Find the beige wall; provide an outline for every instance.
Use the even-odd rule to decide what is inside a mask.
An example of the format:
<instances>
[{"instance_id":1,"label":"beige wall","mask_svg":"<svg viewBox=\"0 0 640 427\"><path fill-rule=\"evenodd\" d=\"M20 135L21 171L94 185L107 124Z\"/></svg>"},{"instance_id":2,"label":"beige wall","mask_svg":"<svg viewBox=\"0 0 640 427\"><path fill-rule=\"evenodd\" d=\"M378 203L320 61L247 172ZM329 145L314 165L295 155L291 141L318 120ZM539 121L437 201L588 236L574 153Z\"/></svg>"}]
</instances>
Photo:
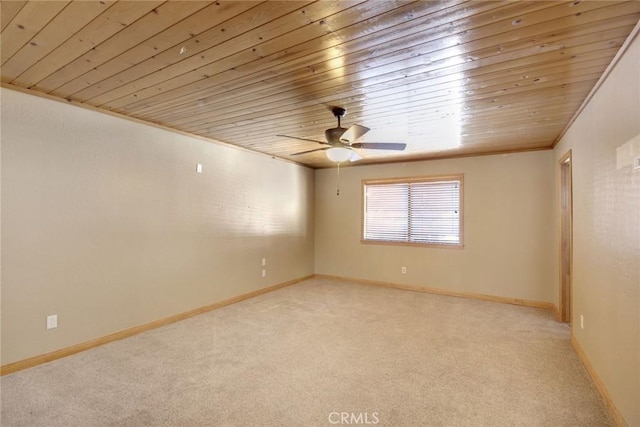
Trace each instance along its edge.
<instances>
[{"instance_id":1,"label":"beige wall","mask_svg":"<svg viewBox=\"0 0 640 427\"><path fill-rule=\"evenodd\" d=\"M555 149L556 161L571 148L573 159L574 274L573 279L573 333L614 400L615 404L630 426L640 426L640 171L633 171L630 164L617 168L616 149L640 134L640 38L637 38ZM584 315L584 330L580 326L580 314Z\"/></svg>"},{"instance_id":2,"label":"beige wall","mask_svg":"<svg viewBox=\"0 0 640 427\"><path fill-rule=\"evenodd\" d=\"M207 142L68 105L2 89L2 364L41 354L272 285L313 274L313 230L314 170L264 156ZM60 327L46 332L45 317L57 313ZM267 258L267 278L261 278L261 258ZM203 163L204 174L195 174L196 163Z\"/></svg>"},{"instance_id":3,"label":"beige wall","mask_svg":"<svg viewBox=\"0 0 640 427\"><path fill-rule=\"evenodd\" d=\"M316 273L463 292L547 302L554 301L555 265L555 238L550 227L553 222L553 207L554 162L552 150L526 153L367 166L356 166L341 169L340 196L336 196L336 169L316 170ZM421 247L361 244L361 180L371 178L427 176L464 172L464 250ZM407 274L401 274L401 266L407 266Z\"/></svg>"}]
</instances>

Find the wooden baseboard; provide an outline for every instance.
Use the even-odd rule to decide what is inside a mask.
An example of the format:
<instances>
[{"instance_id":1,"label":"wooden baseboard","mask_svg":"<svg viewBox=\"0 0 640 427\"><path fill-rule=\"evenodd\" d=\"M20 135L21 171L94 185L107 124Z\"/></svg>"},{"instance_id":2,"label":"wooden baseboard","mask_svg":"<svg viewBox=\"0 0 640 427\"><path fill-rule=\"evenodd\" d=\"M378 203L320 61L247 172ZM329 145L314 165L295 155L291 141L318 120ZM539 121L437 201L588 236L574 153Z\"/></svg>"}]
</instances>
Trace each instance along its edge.
<instances>
[{"instance_id":1,"label":"wooden baseboard","mask_svg":"<svg viewBox=\"0 0 640 427\"><path fill-rule=\"evenodd\" d=\"M441 289L399 284L390 282L386 282L338 276L319 274L315 274L316 279L317 278L346 281L362 284L419 292L466 298L495 302L552 310L554 309L554 304L545 302L496 296L472 293L445 290Z\"/></svg>"},{"instance_id":2,"label":"wooden baseboard","mask_svg":"<svg viewBox=\"0 0 640 427\"><path fill-rule=\"evenodd\" d=\"M624 418L615 405L606 387L595 369L594 369L584 351L572 333L571 334L571 344L585 367L611 414L615 422L618 427L629 427Z\"/></svg>"},{"instance_id":3,"label":"wooden baseboard","mask_svg":"<svg viewBox=\"0 0 640 427\"><path fill-rule=\"evenodd\" d=\"M244 294L211 304L171 316L121 331L48 353L4 365L0 367L0 376L9 374L59 359L115 341L120 340L150 330L154 329L204 313L270 292L299 283L314 277L314 275L309 275L304 277L281 283Z\"/></svg>"},{"instance_id":4,"label":"wooden baseboard","mask_svg":"<svg viewBox=\"0 0 640 427\"><path fill-rule=\"evenodd\" d=\"M555 317L558 322L562 322L562 321L559 309L558 308L555 304L552 304L552 310Z\"/></svg>"}]
</instances>

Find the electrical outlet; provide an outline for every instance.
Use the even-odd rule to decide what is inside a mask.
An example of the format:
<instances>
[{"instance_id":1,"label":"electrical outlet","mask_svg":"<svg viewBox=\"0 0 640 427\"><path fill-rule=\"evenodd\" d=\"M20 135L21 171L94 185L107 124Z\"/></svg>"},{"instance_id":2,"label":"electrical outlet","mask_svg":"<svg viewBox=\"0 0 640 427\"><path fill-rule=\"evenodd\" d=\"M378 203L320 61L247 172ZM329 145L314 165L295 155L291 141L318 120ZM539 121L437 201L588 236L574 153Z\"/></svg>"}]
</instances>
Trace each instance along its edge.
<instances>
[{"instance_id":1,"label":"electrical outlet","mask_svg":"<svg viewBox=\"0 0 640 427\"><path fill-rule=\"evenodd\" d=\"M46 328L47 330L57 328L57 315L48 315L46 319Z\"/></svg>"},{"instance_id":2,"label":"electrical outlet","mask_svg":"<svg viewBox=\"0 0 640 427\"><path fill-rule=\"evenodd\" d=\"M202 164L198 163L196 165L196 173L197 173L201 174L203 170L203 168Z\"/></svg>"},{"instance_id":3,"label":"electrical outlet","mask_svg":"<svg viewBox=\"0 0 640 427\"><path fill-rule=\"evenodd\" d=\"M261 264L262 266L266 266L266 258L262 258L262 264Z\"/></svg>"},{"instance_id":4,"label":"electrical outlet","mask_svg":"<svg viewBox=\"0 0 640 427\"><path fill-rule=\"evenodd\" d=\"M262 277L266 277L266 269L262 269Z\"/></svg>"},{"instance_id":5,"label":"electrical outlet","mask_svg":"<svg viewBox=\"0 0 640 427\"><path fill-rule=\"evenodd\" d=\"M580 323L581 329L584 329L584 317L581 313L580 318Z\"/></svg>"},{"instance_id":6,"label":"electrical outlet","mask_svg":"<svg viewBox=\"0 0 640 427\"><path fill-rule=\"evenodd\" d=\"M406 266L402 266L401 268L401 272L402 274L406 274L407 270Z\"/></svg>"}]
</instances>

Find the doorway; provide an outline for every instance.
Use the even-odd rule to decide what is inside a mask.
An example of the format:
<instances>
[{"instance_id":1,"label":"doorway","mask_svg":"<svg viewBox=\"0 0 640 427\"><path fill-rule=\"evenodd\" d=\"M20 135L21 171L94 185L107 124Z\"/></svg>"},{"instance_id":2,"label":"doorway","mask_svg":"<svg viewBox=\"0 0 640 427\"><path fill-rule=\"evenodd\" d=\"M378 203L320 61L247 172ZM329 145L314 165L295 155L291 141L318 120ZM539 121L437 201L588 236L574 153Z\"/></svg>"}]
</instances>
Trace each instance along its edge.
<instances>
[{"instance_id":1,"label":"doorway","mask_svg":"<svg viewBox=\"0 0 640 427\"><path fill-rule=\"evenodd\" d=\"M560 159L560 231L561 235L560 244L560 299L559 303L560 309L559 315L561 321L571 323L572 307L572 217L572 163L571 150Z\"/></svg>"}]
</instances>

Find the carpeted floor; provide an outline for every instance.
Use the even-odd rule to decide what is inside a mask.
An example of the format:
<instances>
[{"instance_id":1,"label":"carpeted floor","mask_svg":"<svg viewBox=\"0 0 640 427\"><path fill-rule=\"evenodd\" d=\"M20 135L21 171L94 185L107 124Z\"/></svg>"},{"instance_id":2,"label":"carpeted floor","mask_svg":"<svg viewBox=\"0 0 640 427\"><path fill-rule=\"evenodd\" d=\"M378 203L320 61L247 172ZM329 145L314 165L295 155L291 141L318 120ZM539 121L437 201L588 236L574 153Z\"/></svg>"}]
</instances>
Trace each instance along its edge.
<instances>
[{"instance_id":1,"label":"carpeted floor","mask_svg":"<svg viewBox=\"0 0 640 427\"><path fill-rule=\"evenodd\" d=\"M570 343L568 327L553 320L551 313L544 310L325 280L315 279L193 318L2 378L2 426L321 426L362 424L386 426L610 426L612 421Z\"/></svg>"}]
</instances>

